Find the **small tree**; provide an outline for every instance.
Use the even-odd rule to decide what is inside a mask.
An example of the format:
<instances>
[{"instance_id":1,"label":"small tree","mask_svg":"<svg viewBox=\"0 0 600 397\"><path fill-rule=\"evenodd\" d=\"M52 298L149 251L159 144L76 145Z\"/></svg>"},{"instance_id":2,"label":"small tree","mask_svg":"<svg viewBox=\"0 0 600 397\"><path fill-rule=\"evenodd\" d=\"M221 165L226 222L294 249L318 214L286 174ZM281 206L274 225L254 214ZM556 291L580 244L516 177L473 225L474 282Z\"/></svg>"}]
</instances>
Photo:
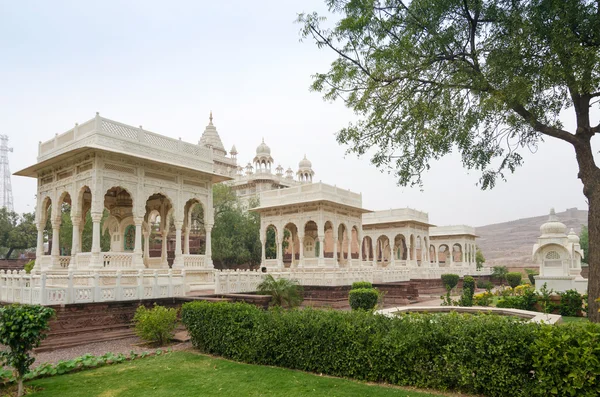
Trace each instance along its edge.
<instances>
[{"instance_id":1,"label":"small tree","mask_svg":"<svg viewBox=\"0 0 600 397\"><path fill-rule=\"evenodd\" d=\"M455 274L442 274L441 277L443 284L447 291L445 296L441 296L442 301L442 306L450 306L454 304L450 296L452 290L458 283L459 279L459 275Z\"/></svg>"},{"instance_id":2,"label":"small tree","mask_svg":"<svg viewBox=\"0 0 600 397\"><path fill-rule=\"evenodd\" d=\"M479 247L477 247L476 252L475 260L476 262L476 269L479 270L483 268L483 264L485 263L485 258L482 252Z\"/></svg>"},{"instance_id":3,"label":"small tree","mask_svg":"<svg viewBox=\"0 0 600 397\"><path fill-rule=\"evenodd\" d=\"M582 262L587 264L588 262L589 237L588 236L588 227L584 225L582 225L582 226L579 238L580 238L580 246L584 253L584 258L582 258Z\"/></svg>"},{"instance_id":4,"label":"small tree","mask_svg":"<svg viewBox=\"0 0 600 397\"><path fill-rule=\"evenodd\" d=\"M535 279L534 277L539 274L536 270L526 268L525 271L526 272L531 285L535 285Z\"/></svg>"},{"instance_id":5,"label":"small tree","mask_svg":"<svg viewBox=\"0 0 600 397\"><path fill-rule=\"evenodd\" d=\"M264 295L271 295L272 299L270 304L277 306L286 306L290 308L298 306L303 302L303 288L294 280L284 279L286 278L275 279L272 275L268 274L265 278L258 286L257 289L258 293Z\"/></svg>"},{"instance_id":6,"label":"small tree","mask_svg":"<svg viewBox=\"0 0 600 397\"><path fill-rule=\"evenodd\" d=\"M523 275L519 272L510 272L506 274L506 279L510 287L514 289L515 288L519 285L521 284L522 276Z\"/></svg>"},{"instance_id":7,"label":"small tree","mask_svg":"<svg viewBox=\"0 0 600 397\"><path fill-rule=\"evenodd\" d=\"M472 276L465 276L463 280L463 288L462 295L459 301L459 305L468 307L473 306L473 299L475 287L475 281Z\"/></svg>"},{"instance_id":8,"label":"small tree","mask_svg":"<svg viewBox=\"0 0 600 397\"><path fill-rule=\"evenodd\" d=\"M30 352L35 348L39 346L42 340L46 337L46 333L49 329L48 321L54 316L55 311L49 307L28 305L11 305L9 306L0 307L0 344L6 347L7 349L0 351L0 358L2 365L6 365L13 368L18 384L18 396L23 396L23 378L29 371L30 367L34 362L36 358L31 357Z\"/></svg>"},{"instance_id":9,"label":"small tree","mask_svg":"<svg viewBox=\"0 0 600 397\"><path fill-rule=\"evenodd\" d=\"M506 276L508 272L508 268L505 266L494 266L493 269L492 277L496 278L496 279L500 280L501 284L504 285L504 281L506 280Z\"/></svg>"}]
</instances>

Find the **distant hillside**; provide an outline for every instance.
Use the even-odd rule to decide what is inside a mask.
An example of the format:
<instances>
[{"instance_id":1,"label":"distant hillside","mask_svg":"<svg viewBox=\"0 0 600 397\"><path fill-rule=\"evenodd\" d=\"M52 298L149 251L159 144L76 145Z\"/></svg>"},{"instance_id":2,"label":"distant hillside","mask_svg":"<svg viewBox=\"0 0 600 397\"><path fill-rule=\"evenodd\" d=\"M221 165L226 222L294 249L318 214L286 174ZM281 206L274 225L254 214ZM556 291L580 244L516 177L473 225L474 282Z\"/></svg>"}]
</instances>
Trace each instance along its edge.
<instances>
[{"instance_id":1,"label":"distant hillside","mask_svg":"<svg viewBox=\"0 0 600 397\"><path fill-rule=\"evenodd\" d=\"M486 265L492 266L523 267L532 267L531 255L532 248L540 234L540 226L548 220L548 214L544 215L507 222L477 227L476 232L480 237L477 242L486 259ZM578 235L582 225L587 225L588 211L572 208L556 214L559 220L567 226L569 231L572 227Z\"/></svg>"}]
</instances>

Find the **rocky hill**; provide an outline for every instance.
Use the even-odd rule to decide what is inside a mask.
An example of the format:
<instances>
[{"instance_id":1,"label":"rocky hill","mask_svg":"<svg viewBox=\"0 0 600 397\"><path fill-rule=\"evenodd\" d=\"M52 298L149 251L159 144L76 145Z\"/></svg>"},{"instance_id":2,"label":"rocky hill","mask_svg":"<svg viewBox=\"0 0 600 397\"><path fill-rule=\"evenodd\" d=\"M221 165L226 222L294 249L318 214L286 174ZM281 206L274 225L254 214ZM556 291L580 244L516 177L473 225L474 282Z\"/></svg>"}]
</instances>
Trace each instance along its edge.
<instances>
[{"instance_id":1,"label":"rocky hill","mask_svg":"<svg viewBox=\"0 0 600 397\"><path fill-rule=\"evenodd\" d=\"M534 267L531 258L532 248L540 234L540 226L548 220L548 214L539 216L501 223L477 227L475 232L480 236L477 242L486 259L486 265L493 266L505 266L512 268ZM588 210L571 209L557 213L558 219L567 226L569 231L572 227L578 235L582 225L587 225Z\"/></svg>"}]
</instances>

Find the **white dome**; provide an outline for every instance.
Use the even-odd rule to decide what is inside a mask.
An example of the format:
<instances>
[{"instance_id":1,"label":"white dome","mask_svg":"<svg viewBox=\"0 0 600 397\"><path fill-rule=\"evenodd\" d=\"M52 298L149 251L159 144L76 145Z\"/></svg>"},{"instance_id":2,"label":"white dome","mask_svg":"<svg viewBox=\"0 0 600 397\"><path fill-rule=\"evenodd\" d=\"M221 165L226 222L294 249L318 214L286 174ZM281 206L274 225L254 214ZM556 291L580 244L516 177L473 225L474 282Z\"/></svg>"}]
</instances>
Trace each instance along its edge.
<instances>
[{"instance_id":1,"label":"white dome","mask_svg":"<svg viewBox=\"0 0 600 397\"><path fill-rule=\"evenodd\" d=\"M551 208L550 214L548 222L544 223L540 228L542 235L547 235L551 234L556 235L556 234L565 235L567 230L566 225L559 221L555 214L554 208Z\"/></svg>"},{"instance_id":2,"label":"white dome","mask_svg":"<svg viewBox=\"0 0 600 397\"><path fill-rule=\"evenodd\" d=\"M569 233L568 235L568 239L570 243L578 244L580 243L580 239L578 235L575 233L573 228L571 228Z\"/></svg>"},{"instance_id":3,"label":"white dome","mask_svg":"<svg viewBox=\"0 0 600 397\"><path fill-rule=\"evenodd\" d=\"M270 156L271 152L271 150L268 145L266 145L263 137L262 143L257 147L256 151L256 155L259 156L263 155L266 156Z\"/></svg>"},{"instance_id":4,"label":"white dome","mask_svg":"<svg viewBox=\"0 0 600 397\"><path fill-rule=\"evenodd\" d=\"M305 168L312 168L312 164L306 157L306 155L304 155L304 159L299 162L299 167L300 169Z\"/></svg>"}]
</instances>

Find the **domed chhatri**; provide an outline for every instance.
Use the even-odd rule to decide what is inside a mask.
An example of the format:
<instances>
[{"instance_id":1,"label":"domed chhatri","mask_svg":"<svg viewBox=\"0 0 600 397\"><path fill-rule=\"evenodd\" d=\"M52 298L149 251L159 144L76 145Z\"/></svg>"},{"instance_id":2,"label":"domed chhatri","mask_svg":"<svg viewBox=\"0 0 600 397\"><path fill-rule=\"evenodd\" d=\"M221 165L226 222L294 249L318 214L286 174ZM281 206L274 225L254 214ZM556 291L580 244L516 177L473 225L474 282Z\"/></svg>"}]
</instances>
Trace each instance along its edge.
<instances>
[{"instance_id":1,"label":"domed chhatri","mask_svg":"<svg viewBox=\"0 0 600 397\"><path fill-rule=\"evenodd\" d=\"M312 183L312 180L315 173L312 169L312 163L306 158L305 154L304 157L299 163L299 169L297 173L297 177L300 182L305 183Z\"/></svg>"},{"instance_id":2,"label":"domed chhatri","mask_svg":"<svg viewBox=\"0 0 600 397\"><path fill-rule=\"evenodd\" d=\"M575 289L584 294L587 289L587 280L581 276L581 263L584 254L581 248L579 238L572 228L567 236L567 226L559 221L553 208L550 213L549 220L540 227L541 235L538 239L538 241L533 247L533 261L539 264L540 268L540 274L536 277L536 287L541 288L544 284L549 289L559 292L563 292L571 289Z\"/></svg>"},{"instance_id":3,"label":"domed chhatri","mask_svg":"<svg viewBox=\"0 0 600 397\"><path fill-rule=\"evenodd\" d=\"M263 137L261 144L257 147L256 151L256 155L258 156L265 155L270 156L271 152L271 150L269 146L265 144L264 138Z\"/></svg>"},{"instance_id":4,"label":"domed chhatri","mask_svg":"<svg viewBox=\"0 0 600 397\"><path fill-rule=\"evenodd\" d=\"M256 172L261 173L265 173L270 174L274 160L271 156L271 150L268 145L264 141L263 137L261 144L257 147L256 151L256 155L253 160L255 166Z\"/></svg>"},{"instance_id":5,"label":"domed chhatri","mask_svg":"<svg viewBox=\"0 0 600 397\"><path fill-rule=\"evenodd\" d=\"M306 168L310 169L312 168L312 164L307 158L305 154L304 157L299 163L299 169L304 169Z\"/></svg>"},{"instance_id":6,"label":"domed chhatri","mask_svg":"<svg viewBox=\"0 0 600 397\"><path fill-rule=\"evenodd\" d=\"M544 223L540 228L542 236L555 235L562 235L566 234L567 226L558 220L554 209L553 207L550 211L548 222Z\"/></svg>"},{"instance_id":7,"label":"domed chhatri","mask_svg":"<svg viewBox=\"0 0 600 397\"><path fill-rule=\"evenodd\" d=\"M569 233L568 235L568 239L570 243L575 244L580 244L580 239L578 235L575 232L573 228L571 228Z\"/></svg>"}]
</instances>

